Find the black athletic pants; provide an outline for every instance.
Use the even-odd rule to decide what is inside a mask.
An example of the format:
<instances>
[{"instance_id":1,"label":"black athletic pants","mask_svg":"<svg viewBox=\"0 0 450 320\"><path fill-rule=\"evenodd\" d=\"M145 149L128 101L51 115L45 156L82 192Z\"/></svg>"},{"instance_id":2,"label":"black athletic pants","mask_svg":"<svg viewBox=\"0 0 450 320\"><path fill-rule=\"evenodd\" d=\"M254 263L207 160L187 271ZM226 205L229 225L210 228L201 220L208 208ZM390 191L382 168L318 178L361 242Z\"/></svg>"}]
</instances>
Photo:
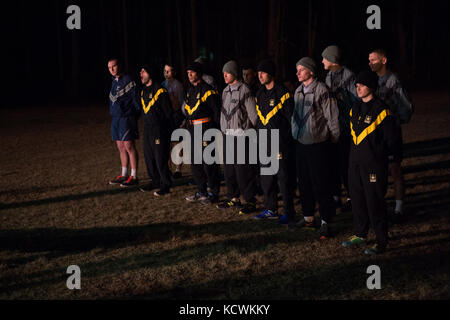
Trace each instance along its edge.
<instances>
[{"instance_id":1,"label":"black athletic pants","mask_svg":"<svg viewBox=\"0 0 450 320\"><path fill-rule=\"evenodd\" d=\"M319 204L319 212L322 219L327 222L331 221L335 214L335 208L332 193L334 182L332 177L331 160L331 142L325 142L307 145L296 142L296 152L297 174L300 194L300 198L303 215L306 217L314 216L315 206L317 201Z\"/></svg>"},{"instance_id":2,"label":"black athletic pants","mask_svg":"<svg viewBox=\"0 0 450 320\"><path fill-rule=\"evenodd\" d=\"M170 152L170 140L166 137L156 136L144 127L144 138L143 140L144 156L148 174L155 186L159 186L163 189L169 189L171 186L171 174L168 163Z\"/></svg>"},{"instance_id":3,"label":"black athletic pants","mask_svg":"<svg viewBox=\"0 0 450 320\"><path fill-rule=\"evenodd\" d=\"M349 132L341 132L338 143L334 144L331 144L333 176L335 183L333 191L333 196L341 196L342 192L342 184L348 193L348 173L349 157L351 138Z\"/></svg>"},{"instance_id":4,"label":"black athletic pants","mask_svg":"<svg viewBox=\"0 0 450 320\"><path fill-rule=\"evenodd\" d=\"M295 153L293 149L293 142L289 141L289 143L282 142L280 138L280 152L278 156L279 171L274 175L265 175L261 173L260 180L261 185L264 195L264 205L265 209L276 212L278 208L278 193L280 190L283 200L284 214L288 216L288 221L293 221L294 219L295 211L293 202L293 198L295 189ZM260 167L267 167L270 165L262 165L261 163Z\"/></svg>"},{"instance_id":5,"label":"black athletic pants","mask_svg":"<svg viewBox=\"0 0 450 320\"><path fill-rule=\"evenodd\" d=\"M203 152L206 146L213 142L211 141L207 142L202 140L202 154L197 156L201 159L201 164L195 164L195 152L194 143L195 139L194 134L194 124L189 129L191 136L191 168L194 180L197 186L199 192L206 194L208 185L213 195L219 195L220 187L220 180L219 167L217 163L209 164L205 164L203 157ZM207 126L202 126L202 136L209 127Z\"/></svg>"},{"instance_id":6,"label":"black athletic pants","mask_svg":"<svg viewBox=\"0 0 450 320\"><path fill-rule=\"evenodd\" d=\"M387 213L385 197L387 191L388 179L388 170L382 166L371 166L367 164L353 164L351 163L349 167L349 182L350 194L352 201L352 210L354 221L355 233L357 236L366 238L369 230L370 225L375 233L377 242L379 246L384 247L388 244L388 230Z\"/></svg>"},{"instance_id":7,"label":"black athletic pants","mask_svg":"<svg viewBox=\"0 0 450 320\"><path fill-rule=\"evenodd\" d=\"M255 164L249 164L249 154L250 150L249 145L249 138L245 138L245 164L238 164L238 141L242 138L230 135L224 135L223 144L224 142L224 172L227 189L227 195L228 199L239 198L241 194L246 202L256 202L255 196L256 194L256 178L254 170ZM227 140L233 141L233 146L234 154L233 163L227 163ZM257 149L255 149L256 153ZM256 158L257 160L257 153Z\"/></svg>"}]
</instances>

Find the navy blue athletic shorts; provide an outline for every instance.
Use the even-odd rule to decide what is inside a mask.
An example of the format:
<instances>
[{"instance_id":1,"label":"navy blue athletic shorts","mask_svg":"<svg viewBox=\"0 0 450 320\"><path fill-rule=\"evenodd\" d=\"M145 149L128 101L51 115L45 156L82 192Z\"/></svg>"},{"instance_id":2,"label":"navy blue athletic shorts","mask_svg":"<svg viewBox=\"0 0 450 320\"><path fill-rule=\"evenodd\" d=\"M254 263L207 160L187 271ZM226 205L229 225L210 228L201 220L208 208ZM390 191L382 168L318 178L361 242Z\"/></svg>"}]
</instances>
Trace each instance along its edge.
<instances>
[{"instance_id":1,"label":"navy blue athletic shorts","mask_svg":"<svg viewBox=\"0 0 450 320\"><path fill-rule=\"evenodd\" d=\"M111 125L111 133L113 141L124 141L137 140L139 137L137 118L135 117L113 117Z\"/></svg>"}]
</instances>

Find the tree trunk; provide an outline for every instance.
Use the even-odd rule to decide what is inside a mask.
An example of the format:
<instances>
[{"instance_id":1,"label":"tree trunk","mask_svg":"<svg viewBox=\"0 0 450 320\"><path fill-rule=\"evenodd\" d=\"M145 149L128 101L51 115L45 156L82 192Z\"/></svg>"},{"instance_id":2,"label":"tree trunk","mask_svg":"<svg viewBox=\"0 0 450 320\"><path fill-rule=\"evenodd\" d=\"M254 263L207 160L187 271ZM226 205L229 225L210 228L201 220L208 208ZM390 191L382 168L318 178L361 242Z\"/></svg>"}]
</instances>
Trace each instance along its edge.
<instances>
[{"instance_id":1,"label":"tree trunk","mask_svg":"<svg viewBox=\"0 0 450 320\"><path fill-rule=\"evenodd\" d=\"M122 0L122 14L123 32L123 36L124 56L124 62L125 70L129 71L129 64L128 59L129 61L128 50L128 37L127 18L127 10L126 1Z\"/></svg>"},{"instance_id":2,"label":"tree trunk","mask_svg":"<svg viewBox=\"0 0 450 320\"><path fill-rule=\"evenodd\" d=\"M64 66L62 40L61 14L61 12L59 6L60 1L54 1L54 4L56 16L56 36L57 50L58 72L58 79L61 84L64 80Z\"/></svg>"},{"instance_id":3,"label":"tree trunk","mask_svg":"<svg viewBox=\"0 0 450 320\"><path fill-rule=\"evenodd\" d=\"M140 57L141 63L147 63L147 43L151 41L151 39L147 40L147 22L149 18L147 14L145 14L146 12L145 1L142 1L141 4L141 29L140 27L141 37L142 41L140 41L140 45L142 46L140 49ZM170 43L169 39L167 42Z\"/></svg>"},{"instance_id":4,"label":"tree trunk","mask_svg":"<svg viewBox=\"0 0 450 320\"><path fill-rule=\"evenodd\" d=\"M192 45L191 49L192 55L193 57L197 57L198 53L197 48L197 25L196 8L196 4L195 0L191 0L190 2L191 16L191 25L192 29L191 30L192 34L191 35Z\"/></svg>"},{"instance_id":5,"label":"tree trunk","mask_svg":"<svg viewBox=\"0 0 450 320\"><path fill-rule=\"evenodd\" d=\"M268 54L276 59L277 58L278 40L279 29L280 19L280 6L278 0L269 0L269 9L268 16L269 14L268 32Z\"/></svg>"},{"instance_id":6,"label":"tree trunk","mask_svg":"<svg viewBox=\"0 0 450 320\"><path fill-rule=\"evenodd\" d=\"M173 64L172 49L172 31L171 26L172 20L167 17L170 17L171 15L170 5L171 1L170 0L166 0L165 7L166 24L167 54L167 59L169 64Z\"/></svg>"},{"instance_id":7,"label":"tree trunk","mask_svg":"<svg viewBox=\"0 0 450 320\"><path fill-rule=\"evenodd\" d=\"M185 60L185 56L183 44L182 31L182 24L181 15L180 4L180 0L176 0L176 13L178 33L178 40L180 57L181 61L180 62L181 67L180 74L185 72L186 71ZM182 80L184 84L186 83L185 78L187 77L181 77Z\"/></svg>"}]
</instances>

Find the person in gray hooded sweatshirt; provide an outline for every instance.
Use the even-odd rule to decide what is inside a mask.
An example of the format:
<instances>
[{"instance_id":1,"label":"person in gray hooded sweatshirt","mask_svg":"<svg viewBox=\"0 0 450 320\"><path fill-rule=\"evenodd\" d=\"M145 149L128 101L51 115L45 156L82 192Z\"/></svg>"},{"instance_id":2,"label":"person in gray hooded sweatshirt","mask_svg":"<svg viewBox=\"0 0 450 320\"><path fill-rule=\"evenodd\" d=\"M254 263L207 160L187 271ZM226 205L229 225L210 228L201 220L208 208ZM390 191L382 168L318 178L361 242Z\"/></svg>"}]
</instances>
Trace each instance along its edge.
<instances>
[{"instance_id":1,"label":"person in gray hooded sweatshirt","mask_svg":"<svg viewBox=\"0 0 450 320\"><path fill-rule=\"evenodd\" d=\"M388 105L391 112L395 115L398 124L397 128L401 137L401 125L409 122L414 110L413 106L407 94L396 75L387 68L387 53L382 49L378 49L372 51L369 55L369 65L372 71L376 72L379 78L378 83L378 87L376 95ZM393 222L403 222L405 218L403 210L403 200L405 192L405 187L401 164L401 160L397 160L393 157L389 165L389 170L393 180L395 196L395 208L392 217Z\"/></svg>"},{"instance_id":2,"label":"person in gray hooded sweatshirt","mask_svg":"<svg viewBox=\"0 0 450 320\"><path fill-rule=\"evenodd\" d=\"M329 71L326 77L325 82L337 102L339 113L340 135L338 143L333 146L334 150L332 151L335 158L333 162L333 173L335 180L335 187L333 193L333 197L337 207L341 207L342 211L351 211L351 204L348 190L348 169L349 163L350 141L349 112L355 103L359 100L356 91L355 77L354 73L344 66L341 65L341 50L336 45L330 45L322 53L323 58L322 62L324 69ZM342 205L341 198L341 188L342 184L347 192L347 199Z\"/></svg>"},{"instance_id":3,"label":"person in gray hooded sweatshirt","mask_svg":"<svg viewBox=\"0 0 450 320\"><path fill-rule=\"evenodd\" d=\"M254 164L250 164L249 159L249 138L245 138L245 164L238 164L238 145L239 137L245 136L245 131L255 127L257 121L256 102L250 88L245 84L238 80L239 70L237 62L232 60L226 63L223 68L224 79L227 86L223 91L222 96L222 105L220 122L220 126L224 136L224 159L225 161L224 172L227 189L227 197L229 198L216 206L220 209L232 208L240 208L240 214L248 214L256 210L256 180ZM231 164L227 162L226 156L230 152L234 153ZM246 203L242 206L240 200L240 195L242 195ZM232 141L232 145L227 144L227 140ZM231 147L234 150L227 150Z\"/></svg>"},{"instance_id":4,"label":"person in gray hooded sweatshirt","mask_svg":"<svg viewBox=\"0 0 450 320\"><path fill-rule=\"evenodd\" d=\"M340 131L338 117L339 113L336 101L329 91L326 85L315 78L316 66L314 60L306 56L296 63L298 81L302 82L295 92L294 96L295 108L291 119L292 135L296 142L296 154L297 170L301 204L304 218L297 223L297 227L315 228L314 215L316 200L319 204L319 211L322 221L320 228L321 238L326 238L330 236L329 223L335 214L335 207L332 195L332 176L330 159L331 155L331 143L335 143L339 140Z\"/></svg>"}]
</instances>

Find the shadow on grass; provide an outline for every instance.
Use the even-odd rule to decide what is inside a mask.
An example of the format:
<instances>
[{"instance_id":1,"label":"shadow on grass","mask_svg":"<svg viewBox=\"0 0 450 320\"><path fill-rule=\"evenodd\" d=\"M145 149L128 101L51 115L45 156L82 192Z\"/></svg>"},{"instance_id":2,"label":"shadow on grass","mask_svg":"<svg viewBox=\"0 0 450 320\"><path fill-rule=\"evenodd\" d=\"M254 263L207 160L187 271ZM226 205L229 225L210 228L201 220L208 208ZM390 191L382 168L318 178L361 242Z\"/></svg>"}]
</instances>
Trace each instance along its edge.
<instances>
[{"instance_id":1,"label":"shadow on grass","mask_svg":"<svg viewBox=\"0 0 450 320\"><path fill-rule=\"evenodd\" d=\"M149 242L164 242L173 239L184 239L201 237L207 234L214 236L231 236L256 232L268 232L282 229L275 221L262 221L244 220L195 225L180 223L162 223L139 226L92 228L86 229L64 229L50 228L32 229L0 230L0 250L4 250L28 252L44 252L51 251L66 254L88 251L95 248L120 248L126 246Z\"/></svg>"},{"instance_id":2,"label":"shadow on grass","mask_svg":"<svg viewBox=\"0 0 450 320\"><path fill-rule=\"evenodd\" d=\"M446 169L450 168L450 160L446 160L442 161L434 162L420 164L418 165L414 165L402 167L402 170L403 174L415 173L420 172L438 169Z\"/></svg>"},{"instance_id":3,"label":"shadow on grass","mask_svg":"<svg viewBox=\"0 0 450 320\"><path fill-rule=\"evenodd\" d=\"M73 262L79 265L83 273L83 278L101 277L113 274L118 274L141 269L152 269L167 266L171 266L184 263L191 261L200 261L229 253L229 252L234 251L244 254L269 250L272 245L282 243L292 243L301 242L311 238L311 233L308 232L301 234L293 232L286 232L286 229L277 226L277 228L273 228L272 232L267 232L263 234L250 235L244 236L238 239L230 239L201 244L182 246L172 249L156 251L149 254L129 256L124 258L109 258L100 262L84 263ZM66 276L66 270L62 268L55 269L38 272L23 274L19 280L17 276L3 277L2 280L3 285L0 288L0 292L13 292L17 290L49 285L63 281ZM132 245L130 242L123 245L128 246Z\"/></svg>"},{"instance_id":4,"label":"shadow on grass","mask_svg":"<svg viewBox=\"0 0 450 320\"><path fill-rule=\"evenodd\" d=\"M136 296L123 296L122 299L169 299L173 300L184 299L200 299L204 300L217 299L244 300L248 299L275 300L306 299L366 299L389 298L398 299L398 295L403 294L417 300L421 283L431 287L436 286L448 297L448 283L439 283L444 279L448 279L450 272L449 266L449 255L434 252L422 254L415 254L403 256L380 256L376 258L368 258L350 262L338 261L331 265L323 265L315 269L301 267L289 270L255 276L247 275L231 275L225 278L198 284L182 285L165 290L156 291ZM365 273L369 265L378 265L381 270L381 280L382 290L368 290L366 284L369 274ZM438 297L433 296L424 298L445 298L445 296Z\"/></svg>"},{"instance_id":5,"label":"shadow on grass","mask_svg":"<svg viewBox=\"0 0 450 320\"><path fill-rule=\"evenodd\" d=\"M80 194L73 194L37 200L23 202L3 204L0 203L0 211L9 209L29 207L50 204L58 203L68 201L84 200L85 199L100 197L109 195L113 195L127 193L131 193L139 191L139 187L135 187L125 188L116 187L113 189L105 190L89 192Z\"/></svg>"},{"instance_id":6,"label":"shadow on grass","mask_svg":"<svg viewBox=\"0 0 450 320\"><path fill-rule=\"evenodd\" d=\"M447 175L429 176L417 178L413 179L405 180L405 188L414 187L417 185L423 186L428 185L438 184L450 182L450 174Z\"/></svg>"},{"instance_id":7,"label":"shadow on grass","mask_svg":"<svg viewBox=\"0 0 450 320\"><path fill-rule=\"evenodd\" d=\"M445 137L447 138L442 138L423 141L420 141L409 143L404 144L403 149L404 158L409 158L425 156L440 154L445 154L450 153L450 137Z\"/></svg>"},{"instance_id":8,"label":"shadow on grass","mask_svg":"<svg viewBox=\"0 0 450 320\"><path fill-rule=\"evenodd\" d=\"M26 188L17 189L1 190L0 192L0 196L7 195L14 195L19 193L22 194L35 193L39 193L53 191L58 190L62 188L69 188L75 186L73 185L59 185L61 186L56 186L38 187L38 186ZM0 203L0 209L2 208Z\"/></svg>"}]
</instances>

